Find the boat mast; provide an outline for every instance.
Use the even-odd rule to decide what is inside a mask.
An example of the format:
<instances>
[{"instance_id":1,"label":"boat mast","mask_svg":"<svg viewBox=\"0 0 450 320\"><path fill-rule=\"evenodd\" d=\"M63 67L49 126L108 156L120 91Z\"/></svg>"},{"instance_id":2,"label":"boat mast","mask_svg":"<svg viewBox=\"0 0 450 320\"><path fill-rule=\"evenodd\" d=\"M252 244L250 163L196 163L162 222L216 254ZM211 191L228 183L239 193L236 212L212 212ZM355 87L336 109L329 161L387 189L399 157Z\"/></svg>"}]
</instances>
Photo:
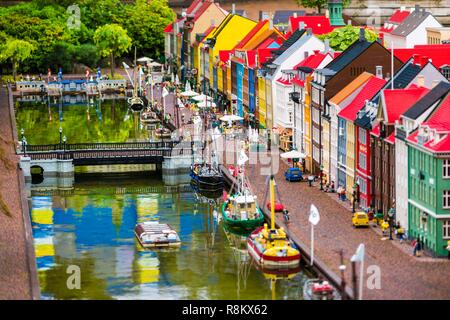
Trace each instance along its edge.
<instances>
[{"instance_id":1,"label":"boat mast","mask_svg":"<svg viewBox=\"0 0 450 320\"><path fill-rule=\"evenodd\" d=\"M275 176L271 175L270 182L270 194L271 212L271 230L275 230L275 204L274 185L274 177Z\"/></svg>"}]
</instances>

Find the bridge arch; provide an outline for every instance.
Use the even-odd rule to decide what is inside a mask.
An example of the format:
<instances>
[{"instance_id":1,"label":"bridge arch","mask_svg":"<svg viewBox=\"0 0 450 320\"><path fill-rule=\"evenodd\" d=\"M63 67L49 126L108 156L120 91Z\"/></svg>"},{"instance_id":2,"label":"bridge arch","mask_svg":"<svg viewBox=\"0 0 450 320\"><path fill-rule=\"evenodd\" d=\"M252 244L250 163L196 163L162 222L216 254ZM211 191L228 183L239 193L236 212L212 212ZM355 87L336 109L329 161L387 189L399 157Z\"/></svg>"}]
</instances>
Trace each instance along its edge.
<instances>
[{"instance_id":1,"label":"bridge arch","mask_svg":"<svg viewBox=\"0 0 450 320\"><path fill-rule=\"evenodd\" d=\"M34 165L30 167L31 179L31 183L34 184L39 184L43 182L44 180L44 168L38 165Z\"/></svg>"}]
</instances>

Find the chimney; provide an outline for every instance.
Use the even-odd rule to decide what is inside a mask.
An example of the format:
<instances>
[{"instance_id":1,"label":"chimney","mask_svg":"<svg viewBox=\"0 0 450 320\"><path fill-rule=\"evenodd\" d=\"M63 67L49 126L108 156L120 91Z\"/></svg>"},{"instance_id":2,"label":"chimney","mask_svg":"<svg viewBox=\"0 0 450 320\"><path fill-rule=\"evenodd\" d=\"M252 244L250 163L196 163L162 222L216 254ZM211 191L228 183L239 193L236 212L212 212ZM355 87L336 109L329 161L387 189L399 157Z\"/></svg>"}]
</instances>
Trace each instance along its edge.
<instances>
[{"instance_id":1,"label":"chimney","mask_svg":"<svg viewBox=\"0 0 450 320\"><path fill-rule=\"evenodd\" d=\"M414 12L414 9L416 8L412 7L410 9L410 13Z\"/></svg>"},{"instance_id":2,"label":"chimney","mask_svg":"<svg viewBox=\"0 0 450 320\"><path fill-rule=\"evenodd\" d=\"M325 39L324 44L324 52L326 53L330 52L330 41L327 37L327 39Z\"/></svg>"},{"instance_id":3,"label":"chimney","mask_svg":"<svg viewBox=\"0 0 450 320\"><path fill-rule=\"evenodd\" d=\"M360 27L359 37L359 41L361 42L366 41L365 35L365 31L363 27Z\"/></svg>"},{"instance_id":4,"label":"chimney","mask_svg":"<svg viewBox=\"0 0 450 320\"><path fill-rule=\"evenodd\" d=\"M313 50L314 55L317 55L320 51L321 50Z\"/></svg>"},{"instance_id":5,"label":"chimney","mask_svg":"<svg viewBox=\"0 0 450 320\"><path fill-rule=\"evenodd\" d=\"M297 18L297 12L294 12L293 15L294 18Z\"/></svg>"},{"instance_id":6,"label":"chimney","mask_svg":"<svg viewBox=\"0 0 450 320\"><path fill-rule=\"evenodd\" d=\"M273 18L272 14L270 14L269 19L269 30L273 30Z\"/></svg>"},{"instance_id":7,"label":"chimney","mask_svg":"<svg viewBox=\"0 0 450 320\"><path fill-rule=\"evenodd\" d=\"M414 10L418 13L420 10L420 6L421 5L417 4L416 3L415 8Z\"/></svg>"},{"instance_id":8,"label":"chimney","mask_svg":"<svg viewBox=\"0 0 450 320\"><path fill-rule=\"evenodd\" d=\"M232 6L232 14L235 14L236 13L235 8L235 3L233 3Z\"/></svg>"},{"instance_id":9,"label":"chimney","mask_svg":"<svg viewBox=\"0 0 450 320\"><path fill-rule=\"evenodd\" d=\"M305 51L304 54L304 59L305 59L309 56L309 52L307 51Z\"/></svg>"},{"instance_id":10,"label":"chimney","mask_svg":"<svg viewBox=\"0 0 450 320\"><path fill-rule=\"evenodd\" d=\"M246 18L247 17L247 13L244 9L243 14L242 16Z\"/></svg>"},{"instance_id":11,"label":"chimney","mask_svg":"<svg viewBox=\"0 0 450 320\"><path fill-rule=\"evenodd\" d=\"M307 28L306 31L307 31L307 35L311 36L312 34L312 28Z\"/></svg>"},{"instance_id":12,"label":"chimney","mask_svg":"<svg viewBox=\"0 0 450 320\"><path fill-rule=\"evenodd\" d=\"M413 64L418 65L420 65L420 55L418 54L413 54Z\"/></svg>"},{"instance_id":13,"label":"chimney","mask_svg":"<svg viewBox=\"0 0 450 320\"><path fill-rule=\"evenodd\" d=\"M380 79L383 79L383 66L376 66L376 77Z\"/></svg>"},{"instance_id":14,"label":"chimney","mask_svg":"<svg viewBox=\"0 0 450 320\"><path fill-rule=\"evenodd\" d=\"M417 86L422 87L424 87L425 83L424 75L419 75L417 78Z\"/></svg>"},{"instance_id":15,"label":"chimney","mask_svg":"<svg viewBox=\"0 0 450 320\"><path fill-rule=\"evenodd\" d=\"M420 64L421 68L426 67L424 66L428 63L429 59L427 56L421 56Z\"/></svg>"},{"instance_id":16,"label":"chimney","mask_svg":"<svg viewBox=\"0 0 450 320\"><path fill-rule=\"evenodd\" d=\"M304 21L300 21L299 25L299 29L302 30L305 28Z\"/></svg>"},{"instance_id":17,"label":"chimney","mask_svg":"<svg viewBox=\"0 0 450 320\"><path fill-rule=\"evenodd\" d=\"M329 11L327 8L325 12L325 16L328 20L329 18Z\"/></svg>"},{"instance_id":18,"label":"chimney","mask_svg":"<svg viewBox=\"0 0 450 320\"><path fill-rule=\"evenodd\" d=\"M347 25L352 25L352 23L350 19L347 21Z\"/></svg>"},{"instance_id":19,"label":"chimney","mask_svg":"<svg viewBox=\"0 0 450 320\"><path fill-rule=\"evenodd\" d=\"M405 6L401 6L400 9L400 11L405 11L406 7L405 9Z\"/></svg>"},{"instance_id":20,"label":"chimney","mask_svg":"<svg viewBox=\"0 0 450 320\"><path fill-rule=\"evenodd\" d=\"M215 19L211 19L211 26L214 27L215 27Z\"/></svg>"}]
</instances>

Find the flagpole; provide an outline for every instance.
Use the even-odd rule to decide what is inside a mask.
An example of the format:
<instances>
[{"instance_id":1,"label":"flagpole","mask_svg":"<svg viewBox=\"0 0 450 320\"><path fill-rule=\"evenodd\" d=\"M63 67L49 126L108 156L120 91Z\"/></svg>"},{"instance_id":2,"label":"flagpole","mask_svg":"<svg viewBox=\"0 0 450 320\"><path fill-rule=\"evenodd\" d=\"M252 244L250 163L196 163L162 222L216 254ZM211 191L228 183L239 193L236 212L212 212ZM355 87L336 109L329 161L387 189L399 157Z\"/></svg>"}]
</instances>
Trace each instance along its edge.
<instances>
[{"instance_id":1,"label":"flagpole","mask_svg":"<svg viewBox=\"0 0 450 320\"><path fill-rule=\"evenodd\" d=\"M314 260L314 226L315 225L311 224L311 260L310 265L313 266Z\"/></svg>"},{"instance_id":2,"label":"flagpole","mask_svg":"<svg viewBox=\"0 0 450 320\"><path fill-rule=\"evenodd\" d=\"M363 288L364 270L364 257L363 255L360 264L360 275L359 292L359 300L362 300L363 294Z\"/></svg>"},{"instance_id":3,"label":"flagpole","mask_svg":"<svg viewBox=\"0 0 450 320\"><path fill-rule=\"evenodd\" d=\"M394 43L395 42L391 41L391 90L395 89L394 88Z\"/></svg>"}]
</instances>

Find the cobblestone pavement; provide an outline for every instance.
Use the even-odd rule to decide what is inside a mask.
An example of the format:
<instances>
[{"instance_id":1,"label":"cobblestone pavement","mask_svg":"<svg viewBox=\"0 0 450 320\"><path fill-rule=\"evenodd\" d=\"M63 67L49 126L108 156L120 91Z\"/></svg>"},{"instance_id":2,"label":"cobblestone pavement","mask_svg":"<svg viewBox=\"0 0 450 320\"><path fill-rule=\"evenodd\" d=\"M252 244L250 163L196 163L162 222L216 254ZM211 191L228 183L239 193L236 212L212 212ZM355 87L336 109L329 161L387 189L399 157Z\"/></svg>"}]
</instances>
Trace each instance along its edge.
<instances>
[{"instance_id":1,"label":"cobblestone pavement","mask_svg":"<svg viewBox=\"0 0 450 320\"><path fill-rule=\"evenodd\" d=\"M363 299L450 299L450 261L445 259L419 258L412 256L412 248L405 244L401 244L397 241L382 240L381 234L368 229L354 229L351 224L351 210L349 205L340 203L336 194L328 194L320 191L317 187L309 187L307 182L287 182L284 178L284 172L288 165L280 160L280 167L276 175L276 180L281 196L281 200L290 212L291 219L289 224L286 228L300 238L306 245L310 247L310 225L308 221L310 205L315 204L320 213L321 219L315 230L315 254L339 275L339 250L343 249L347 266L346 281L350 283L350 267L349 260L356 250L360 243L364 243L366 248L365 266L377 265L381 272L381 289L368 289L365 284ZM261 165L252 165L247 168L247 176L251 177L252 186L260 200L264 197L266 190L266 181L267 177L260 174ZM283 225L281 214L277 214L277 221ZM366 274L365 279L367 280L370 274Z\"/></svg>"},{"instance_id":2,"label":"cobblestone pavement","mask_svg":"<svg viewBox=\"0 0 450 320\"><path fill-rule=\"evenodd\" d=\"M1 139L0 144L3 153L2 154L9 163L11 167L7 168L0 160L0 191L3 198L11 213L11 218L0 211L0 299L31 299L32 295L31 284L26 251L25 232L21 204L20 192L17 176L17 167L18 158L15 154L9 112L8 107L7 92L5 88L0 88L0 132Z\"/></svg>"}]
</instances>

